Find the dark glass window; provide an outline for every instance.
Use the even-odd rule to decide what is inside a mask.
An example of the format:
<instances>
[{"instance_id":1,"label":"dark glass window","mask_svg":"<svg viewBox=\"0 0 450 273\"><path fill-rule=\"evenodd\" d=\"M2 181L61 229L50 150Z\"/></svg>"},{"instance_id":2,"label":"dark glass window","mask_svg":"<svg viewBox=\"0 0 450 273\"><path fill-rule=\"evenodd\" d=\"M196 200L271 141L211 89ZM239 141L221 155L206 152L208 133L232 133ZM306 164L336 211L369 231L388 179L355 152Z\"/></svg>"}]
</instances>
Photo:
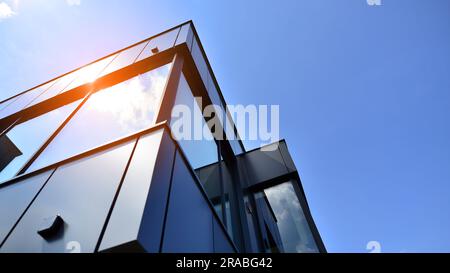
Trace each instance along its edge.
<instances>
[{"instance_id":1,"label":"dark glass window","mask_svg":"<svg viewBox=\"0 0 450 273\"><path fill-rule=\"evenodd\" d=\"M69 115L79 103L79 101L77 101L20 124L15 126L5 134L0 137L0 151L1 155L0 172L0 183L5 181L14 177L31 157L34 154Z\"/></svg>"},{"instance_id":2,"label":"dark glass window","mask_svg":"<svg viewBox=\"0 0 450 273\"><path fill-rule=\"evenodd\" d=\"M289 181L266 189L263 192L267 198L268 204L272 211L276 219L276 222L283 246L283 252L319 252L314 240L313 236L294 188L293 182Z\"/></svg>"},{"instance_id":3,"label":"dark glass window","mask_svg":"<svg viewBox=\"0 0 450 273\"><path fill-rule=\"evenodd\" d=\"M107 143L133 133L137 131L145 129L154 125L156 115L169 70L170 64L166 65L143 74L111 87L94 93L33 163L27 171L36 170Z\"/></svg>"},{"instance_id":4,"label":"dark glass window","mask_svg":"<svg viewBox=\"0 0 450 273\"><path fill-rule=\"evenodd\" d=\"M232 178L224 161L219 161L220 157L218 147L213 135L207 125L198 102L194 97L191 88L182 73L180 80L175 101L174 107L182 107L189 110L189 115L190 122L186 124L181 123L186 113L178 115L177 111L173 112L172 121L171 119L172 132L190 164L195 171L209 199L213 205L216 212L226 227L230 235L233 236L233 222L231 214L232 207L234 206ZM184 130L189 130L189 132L182 135L188 137L180 139L175 134L184 132ZM202 135L199 135L194 132L200 126Z\"/></svg>"},{"instance_id":5,"label":"dark glass window","mask_svg":"<svg viewBox=\"0 0 450 273\"><path fill-rule=\"evenodd\" d=\"M198 42L194 37L191 53L200 75L207 89L208 86L208 73L209 75L208 67Z\"/></svg>"}]
</instances>

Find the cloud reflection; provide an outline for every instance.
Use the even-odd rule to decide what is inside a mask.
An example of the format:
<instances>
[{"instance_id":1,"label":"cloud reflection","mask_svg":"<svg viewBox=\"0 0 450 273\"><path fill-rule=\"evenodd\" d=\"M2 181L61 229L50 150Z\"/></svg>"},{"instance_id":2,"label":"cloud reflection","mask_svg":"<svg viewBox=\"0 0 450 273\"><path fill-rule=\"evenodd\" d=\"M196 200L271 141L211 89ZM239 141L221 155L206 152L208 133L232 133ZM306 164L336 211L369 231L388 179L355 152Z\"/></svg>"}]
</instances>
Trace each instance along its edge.
<instances>
[{"instance_id":1,"label":"cloud reflection","mask_svg":"<svg viewBox=\"0 0 450 273\"><path fill-rule=\"evenodd\" d=\"M130 131L140 129L153 122L166 81L167 73L167 69L158 69L131 79L127 81L94 94L89 100L89 104L86 105L89 109L109 116L117 122L123 131Z\"/></svg>"}]
</instances>

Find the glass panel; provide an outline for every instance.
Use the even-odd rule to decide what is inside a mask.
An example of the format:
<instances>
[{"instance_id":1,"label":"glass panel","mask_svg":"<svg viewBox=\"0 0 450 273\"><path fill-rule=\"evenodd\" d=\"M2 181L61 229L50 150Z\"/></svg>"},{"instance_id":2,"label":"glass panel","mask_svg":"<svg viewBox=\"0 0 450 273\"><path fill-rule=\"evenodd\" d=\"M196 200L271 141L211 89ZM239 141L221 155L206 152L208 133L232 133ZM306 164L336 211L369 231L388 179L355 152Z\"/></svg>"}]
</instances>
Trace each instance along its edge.
<instances>
[{"instance_id":1,"label":"glass panel","mask_svg":"<svg viewBox=\"0 0 450 273\"><path fill-rule=\"evenodd\" d=\"M224 129L227 136L228 142L229 142L234 153L236 155L243 153L243 151L238 139L238 137L235 132L234 127L234 123L228 111L227 110L226 119L222 118L224 121L222 125ZM213 104L219 106L223 114L226 108L224 107L218 91L210 73L208 71L208 80L207 91L210 98Z\"/></svg>"},{"instance_id":2,"label":"glass panel","mask_svg":"<svg viewBox=\"0 0 450 273\"><path fill-rule=\"evenodd\" d=\"M80 101L77 101L25 122L17 125L4 135L0 136L0 153L1 157L0 168L0 181L4 181L15 176L17 173L31 157L60 125L76 107Z\"/></svg>"},{"instance_id":3,"label":"glass panel","mask_svg":"<svg viewBox=\"0 0 450 273\"><path fill-rule=\"evenodd\" d=\"M139 61L149 57L159 52L161 52L165 50L174 46L176 39L177 36L180 29L181 28L177 28L173 30L161 35L151 39L146 47L139 57L137 61ZM155 51L156 47L159 50Z\"/></svg>"},{"instance_id":4,"label":"glass panel","mask_svg":"<svg viewBox=\"0 0 450 273\"><path fill-rule=\"evenodd\" d=\"M56 80L56 83L32 102L29 106L30 106L34 105L51 98L57 95L69 85L75 78L75 73L70 73Z\"/></svg>"},{"instance_id":5,"label":"glass panel","mask_svg":"<svg viewBox=\"0 0 450 273\"><path fill-rule=\"evenodd\" d=\"M124 51L120 52L116 58L106 67L100 75L99 78L103 76L113 72L130 65L133 64L148 42L148 41L139 44Z\"/></svg>"},{"instance_id":6,"label":"glass panel","mask_svg":"<svg viewBox=\"0 0 450 273\"><path fill-rule=\"evenodd\" d=\"M2 110L0 114L0 118L2 118L10 115L22 110L23 109L27 106L37 97L47 90L54 82L51 82L39 87L38 87L23 94L18 97L3 110Z\"/></svg>"},{"instance_id":7,"label":"glass panel","mask_svg":"<svg viewBox=\"0 0 450 273\"><path fill-rule=\"evenodd\" d=\"M218 164L212 164L195 170L196 173L200 180L203 187L217 214L225 225L230 236L233 236L233 226L235 226L232 222L231 212L232 206L237 206L233 202L233 189L232 176L223 160Z\"/></svg>"},{"instance_id":8,"label":"glass panel","mask_svg":"<svg viewBox=\"0 0 450 273\"><path fill-rule=\"evenodd\" d=\"M184 152L193 168L195 169L214 163L218 162L218 150L217 145L210 131L211 130L202 130L207 126L200 107L197 103L183 74L181 74L174 107L183 107L179 110L185 110L189 109L189 113L180 111L179 116L172 116L171 124L173 133L178 131L182 134L177 140Z\"/></svg>"},{"instance_id":9,"label":"glass panel","mask_svg":"<svg viewBox=\"0 0 450 273\"><path fill-rule=\"evenodd\" d=\"M276 223L278 227L281 238L283 244L284 252L319 252L317 247L297 196L291 181L284 183L264 190L264 191L270 206L274 213L277 221Z\"/></svg>"},{"instance_id":10,"label":"glass panel","mask_svg":"<svg viewBox=\"0 0 450 273\"><path fill-rule=\"evenodd\" d=\"M6 100L0 104L0 112L13 102L21 96L17 96L19 97L10 98Z\"/></svg>"},{"instance_id":11,"label":"glass panel","mask_svg":"<svg viewBox=\"0 0 450 273\"><path fill-rule=\"evenodd\" d=\"M189 49L191 49L193 34L193 33L191 29L191 25L189 23L182 26L177 38L176 45L178 45L182 43L186 43L187 44Z\"/></svg>"},{"instance_id":12,"label":"glass panel","mask_svg":"<svg viewBox=\"0 0 450 273\"><path fill-rule=\"evenodd\" d=\"M192 56L196 65L200 75L204 83L205 87L208 87L208 73L209 73L207 64L206 63L201 50L200 49L198 42L196 38L194 38L192 48Z\"/></svg>"},{"instance_id":13,"label":"glass panel","mask_svg":"<svg viewBox=\"0 0 450 273\"><path fill-rule=\"evenodd\" d=\"M240 143L240 139L237 133L236 134L237 130L229 112L227 110L227 113L225 125L225 130L228 141L235 155L238 155L243 153L244 151Z\"/></svg>"},{"instance_id":14,"label":"glass panel","mask_svg":"<svg viewBox=\"0 0 450 273\"><path fill-rule=\"evenodd\" d=\"M161 67L106 89L94 93L74 116L30 167L27 171L32 171L57 162L125 136L135 132L153 126L156 113L166 81L170 64Z\"/></svg>"},{"instance_id":15,"label":"glass panel","mask_svg":"<svg viewBox=\"0 0 450 273\"><path fill-rule=\"evenodd\" d=\"M105 69L107 65L111 63L111 61L118 55L116 54L86 66L74 72L75 76L75 80L70 83L66 88L61 91L61 93L67 91L68 91L77 87L85 84L94 82L99 76L101 72Z\"/></svg>"}]
</instances>

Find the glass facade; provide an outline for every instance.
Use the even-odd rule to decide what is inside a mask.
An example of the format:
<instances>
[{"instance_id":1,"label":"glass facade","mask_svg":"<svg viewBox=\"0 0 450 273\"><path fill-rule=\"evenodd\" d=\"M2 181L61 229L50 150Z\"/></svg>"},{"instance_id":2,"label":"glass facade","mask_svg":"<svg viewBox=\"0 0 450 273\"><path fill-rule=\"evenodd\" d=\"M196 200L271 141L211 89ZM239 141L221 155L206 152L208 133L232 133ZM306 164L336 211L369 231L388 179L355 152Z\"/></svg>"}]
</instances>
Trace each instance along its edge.
<instances>
[{"instance_id":1,"label":"glass facade","mask_svg":"<svg viewBox=\"0 0 450 273\"><path fill-rule=\"evenodd\" d=\"M140 55L137 60L138 61L145 59L174 46L177 38L177 36L180 30L180 28L176 28L174 29L169 31L163 34L150 39L148 43L141 54Z\"/></svg>"},{"instance_id":2,"label":"glass facade","mask_svg":"<svg viewBox=\"0 0 450 273\"><path fill-rule=\"evenodd\" d=\"M101 72L117 57L117 54L111 56L91 64L84 67L72 73L74 80L70 82L68 86L61 90L60 93L70 90L82 85L92 83L99 77Z\"/></svg>"},{"instance_id":3,"label":"glass facade","mask_svg":"<svg viewBox=\"0 0 450 273\"><path fill-rule=\"evenodd\" d=\"M148 41L141 43L134 46L123 51L121 51L101 73L99 77L101 77L108 74L128 66L133 64L139 56L144 49L144 48L148 43Z\"/></svg>"},{"instance_id":4,"label":"glass facade","mask_svg":"<svg viewBox=\"0 0 450 273\"><path fill-rule=\"evenodd\" d=\"M171 125L174 132L173 133L179 132L182 134L178 142L188 159L194 170L210 164L217 163L219 159L217 144L211 132L207 126L201 110L183 74L181 76L178 88L174 107L178 107L182 112L175 111L176 116L172 116ZM190 114L190 116L183 116L186 114ZM189 120L193 122L188 122Z\"/></svg>"},{"instance_id":5,"label":"glass facade","mask_svg":"<svg viewBox=\"0 0 450 273\"><path fill-rule=\"evenodd\" d=\"M264 160L268 154L251 155L245 152L234 124L192 24L189 22L129 47L35 88L0 104L0 138L0 195L6 196L4 200L13 200L9 192L16 192L14 185L26 185L23 181L38 181L35 185L17 187L31 190L19 200L21 206L9 212L7 226L0 221L0 235L5 234L5 241L0 241L0 252L29 250L40 252L65 250L64 240L43 240L31 226L45 214L65 212L62 216L72 229L61 237L79 236L84 243L83 252L94 252L96 243L101 242L100 231L104 225L116 225L112 230L119 234L129 234L131 239L145 230L156 250L164 252L230 252L251 250L257 252L316 252L321 251L313 236L313 231L299 199L300 195L294 172L277 173L273 170L288 170L283 160L277 161L277 167ZM204 112L207 97L226 117L219 117L220 126L210 122L216 115ZM264 181L256 181L249 170L264 170ZM271 180L281 176L294 180L274 186ZM36 192L37 203L27 208L26 201ZM130 225L124 225L124 219L132 219L134 229L123 232ZM122 237L116 235L107 249L114 248ZM159 120L166 114L162 110L172 109L172 116L167 120ZM18 219L17 210L26 207L23 220ZM158 138L150 142L146 137L158 131ZM101 208L101 218L90 219L100 214L90 207ZM112 81L97 80L108 75L109 79L120 76ZM166 234L161 238L151 232L162 232ZM223 129L226 135L216 134L218 129ZM95 227L89 228L83 223L94 223ZM34 111L20 111L32 106ZM196 69L195 74L183 69ZM114 217L108 219L108 209ZM52 169L40 170L53 164ZM115 193L119 198L112 204ZM70 94L58 96L69 90ZM16 227L10 225L16 221Z\"/></svg>"},{"instance_id":6,"label":"glass facade","mask_svg":"<svg viewBox=\"0 0 450 273\"><path fill-rule=\"evenodd\" d=\"M33 163L27 171L33 171L102 145L130 134L147 128L153 125L155 121L155 115L160 102L170 64L159 68L133 78L129 80L95 93L83 104L81 108L45 149L41 154Z\"/></svg>"},{"instance_id":7,"label":"glass facade","mask_svg":"<svg viewBox=\"0 0 450 273\"><path fill-rule=\"evenodd\" d=\"M64 121L80 102L78 101L65 106L15 126L5 134L0 137L0 152L2 156L2 162L0 170L0 183L12 178L16 175L31 157L60 125Z\"/></svg>"},{"instance_id":8,"label":"glass facade","mask_svg":"<svg viewBox=\"0 0 450 273\"><path fill-rule=\"evenodd\" d=\"M0 110L0 118L2 118L15 113L23 109L28 106L33 104L34 100L35 100L49 89L56 82L50 82L27 92L13 99L7 104L5 102L5 104L4 108Z\"/></svg>"}]
</instances>

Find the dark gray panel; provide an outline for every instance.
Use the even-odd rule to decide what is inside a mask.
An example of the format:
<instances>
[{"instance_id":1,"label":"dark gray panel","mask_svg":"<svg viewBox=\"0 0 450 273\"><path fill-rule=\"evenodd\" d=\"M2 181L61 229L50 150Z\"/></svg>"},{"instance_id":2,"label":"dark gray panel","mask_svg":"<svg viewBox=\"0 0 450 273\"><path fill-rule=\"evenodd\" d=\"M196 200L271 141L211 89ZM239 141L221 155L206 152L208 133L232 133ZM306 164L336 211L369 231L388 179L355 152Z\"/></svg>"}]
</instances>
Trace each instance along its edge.
<instances>
[{"instance_id":1,"label":"dark gray panel","mask_svg":"<svg viewBox=\"0 0 450 273\"><path fill-rule=\"evenodd\" d=\"M147 202L140 228L138 240L143 246L147 252L159 252L162 238L164 218L166 213L168 194L169 196L169 188L175 157L175 145L167 132L165 132L162 140L161 145L152 179L152 182L148 199L151 202Z\"/></svg>"},{"instance_id":2,"label":"dark gray panel","mask_svg":"<svg viewBox=\"0 0 450 273\"><path fill-rule=\"evenodd\" d=\"M164 235L163 247L162 252L179 252L183 253L202 252L214 252L213 244L212 211L180 155L177 153L173 176L172 185Z\"/></svg>"},{"instance_id":3,"label":"dark gray panel","mask_svg":"<svg viewBox=\"0 0 450 273\"><path fill-rule=\"evenodd\" d=\"M288 150L286 142L282 141L280 141L279 144L279 149L281 153L284 160L286 166L288 170L289 171L294 172L292 171L297 171L297 170L293 161Z\"/></svg>"},{"instance_id":4,"label":"dark gray panel","mask_svg":"<svg viewBox=\"0 0 450 273\"><path fill-rule=\"evenodd\" d=\"M1 244L7 234L12 228L26 208L47 180L53 170L51 170L12 184L0 189L0 243Z\"/></svg>"},{"instance_id":5,"label":"dark gray panel","mask_svg":"<svg viewBox=\"0 0 450 273\"><path fill-rule=\"evenodd\" d=\"M209 72L207 64L204 58L198 42L196 38L194 37L192 46L191 53L200 75L206 88L208 85L208 76Z\"/></svg>"},{"instance_id":6,"label":"dark gray panel","mask_svg":"<svg viewBox=\"0 0 450 273\"><path fill-rule=\"evenodd\" d=\"M44 188L14 230L1 249L1 252L67 252L73 245L81 252L93 252L117 188L134 145L133 141L89 157L75 161L57 169ZM43 239L37 232L41 227L45 219L59 214L64 219L64 226L55 236L47 240Z\"/></svg>"},{"instance_id":7,"label":"dark gray panel","mask_svg":"<svg viewBox=\"0 0 450 273\"><path fill-rule=\"evenodd\" d=\"M288 173L286 166L279 150L277 149L271 151L264 151L258 150L252 151L246 154L239 158L245 165L247 172L247 177L250 185L269 180L282 175Z\"/></svg>"},{"instance_id":8,"label":"dark gray panel","mask_svg":"<svg viewBox=\"0 0 450 273\"><path fill-rule=\"evenodd\" d=\"M227 237L224 230L220 225L218 221L217 221L214 216L212 220L213 222L214 243L214 252L217 253L235 253L234 249Z\"/></svg>"},{"instance_id":9,"label":"dark gray panel","mask_svg":"<svg viewBox=\"0 0 450 273\"><path fill-rule=\"evenodd\" d=\"M123 246L127 245L128 250L132 250L130 245L136 243L143 218L145 206L148 203L154 207L159 205L154 202L166 204L167 188L164 197L159 193L160 199L149 200L149 192L153 182L152 177L167 173L167 179L154 182L159 183L163 182L168 185L171 171L173 158L170 161L166 170L158 169L154 170L157 159L158 151L161 151L160 146L164 130L160 130L141 137L140 137L119 194L102 240L99 251L122 251ZM162 226L164 208L160 214L159 220L153 219L153 224ZM173 143L170 149L165 148L162 152L173 157L174 152ZM161 230L158 236L157 250L159 248L159 242L161 235ZM111 249L118 246L122 246L117 249ZM142 245L137 248L142 250ZM163 160L159 156L158 160ZM157 170L157 174L153 173ZM150 230L145 231L150 233Z\"/></svg>"}]
</instances>

